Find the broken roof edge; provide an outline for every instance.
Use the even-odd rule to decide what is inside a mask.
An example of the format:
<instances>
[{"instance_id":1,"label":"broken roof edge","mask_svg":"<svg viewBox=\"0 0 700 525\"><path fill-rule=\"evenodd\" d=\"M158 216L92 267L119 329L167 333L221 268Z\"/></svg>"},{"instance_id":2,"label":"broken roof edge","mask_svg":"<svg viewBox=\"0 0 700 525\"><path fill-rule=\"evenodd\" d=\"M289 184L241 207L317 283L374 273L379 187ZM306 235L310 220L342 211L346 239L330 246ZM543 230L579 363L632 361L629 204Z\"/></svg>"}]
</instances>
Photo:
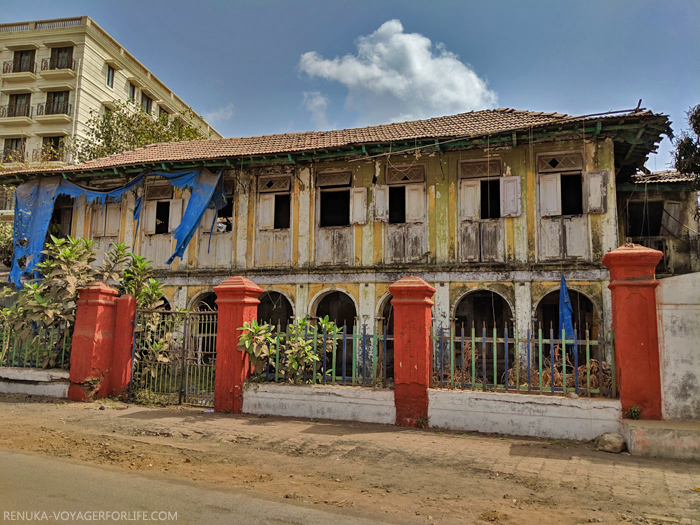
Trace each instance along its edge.
<instances>
[{"instance_id":1,"label":"broken roof edge","mask_svg":"<svg viewBox=\"0 0 700 525\"><path fill-rule=\"evenodd\" d=\"M225 162L229 167L235 168L228 160L276 157L267 162L294 162L290 155L296 155L296 160L307 161L314 159L327 160L329 150L340 151L334 157L362 154L370 159L366 146L392 145L399 142L434 141L435 143L417 145L418 148L435 147L454 147L458 141L477 141L486 137L495 137L554 126L571 125L582 122L599 121L634 119L663 119L655 127L658 136L671 133L669 117L660 113L656 114L648 110L625 110L578 116L571 116L563 114L508 109L485 110L429 119L323 132L305 132L232 138L211 139L152 144L135 149L92 160L84 163L57 167L0 170L0 179L14 176L17 181L20 175L46 175L84 173L111 173L117 175L117 168L144 168L148 165L182 163ZM370 131L399 130L403 127L426 123L443 124L437 128L448 128L455 125L455 120L484 116L494 116L520 115L527 117L545 117L540 121L514 124L509 122L499 129L457 133L458 129L428 131L406 136L384 136L366 137ZM356 139L334 144L302 144L303 139L327 137L331 134L337 135L341 133L358 135ZM289 143L268 149L263 151L261 144L267 141L277 142L287 138ZM238 151L258 145L259 150ZM151 149L155 155L138 155ZM400 154L413 148L393 151ZM362 153L347 150L361 149ZM387 155L384 151L376 156ZM312 156L319 152L327 154ZM286 155L286 159L276 158Z\"/></svg>"}]
</instances>

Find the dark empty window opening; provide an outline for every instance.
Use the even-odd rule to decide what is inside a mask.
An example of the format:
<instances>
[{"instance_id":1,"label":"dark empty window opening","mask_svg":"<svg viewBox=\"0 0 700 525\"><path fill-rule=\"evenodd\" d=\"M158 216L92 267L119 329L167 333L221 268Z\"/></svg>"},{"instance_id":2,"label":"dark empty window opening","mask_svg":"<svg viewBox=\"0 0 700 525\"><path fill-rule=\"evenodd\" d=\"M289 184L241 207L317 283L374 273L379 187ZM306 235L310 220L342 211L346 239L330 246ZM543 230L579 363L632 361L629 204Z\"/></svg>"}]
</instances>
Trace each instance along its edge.
<instances>
[{"instance_id":1,"label":"dark empty window opening","mask_svg":"<svg viewBox=\"0 0 700 525\"><path fill-rule=\"evenodd\" d=\"M500 209L500 182L497 178L493 180L482 180L480 189L481 197L481 219L493 219L500 218L501 214Z\"/></svg>"},{"instance_id":2,"label":"dark empty window opening","mask_svg":"<svg viewBox=\"0 0 700 525\"><path fill-rule=\"evenodd\" d=\"M631 202L628 206L627 236L632 237L637 237L660 236L663 213L663 201L654 201L652 202Z\"/></svg>"},{"instance_id":3,"label":"dark empty window opening","mask_svg":"<svg viewBox=\"0 0 700 525\"><path fill-rule=\"evenodd\" d=\"M156 217L155 234L167 234L169 231L170 201L158 201L156 208Z\"/></svg>"},{"instance_id":4,"label":"dark empty window opening","mask_svg":"<svg viewBox=\"0 0 700 525\"><path fill-rule=\"evenodd\" d=\"M346 226L350 225L350 190L342 190L340 191L322 191L320 195L320 227ZM277 201L276 199L275 222L277 221Z\"/></svg>"},{"instance_id":5,"label":"dark empty window opening","mask_svg":"<svg viewBox=\"0 0 700 525\"><path fill-rule=\"evenodd\" d=\"M233 196L227 196L227 202L225 206L217 211L217 231L226 232L231 232L233 224Z\"/></svg>"},{"instance_id":6,"label":"dark empty window opening","mask_svg":"<svg viewBox=\"0 0 700 525\"><path fill-rule=\"evenodd\" d=\"M580 173L568 175L561 175L561 195L562 215L583 215L583 198L582 177Z\"/></svg>"},{"instance_id":7,"label":"dark empty window opening","mask_svg":"<svg viewBox=\"0 0 700 525\"><path fill-rule=\"evenodd\" d=\"M290 225L290 194L276 194L275 197L274 222L274 229L289 229Z\"/></svg>"},{"instance_id":8,"label":"dark empty window opening","mask_svg":"<svg viewBox=\"0 0 700 525\"><path fill-rule=\"evenodd\" d=\"M107 68L107 74L106 83L108 87L113 88L114 86L115 69L108 65Z\"/></svg>"},{"instance_id":9,"label":"dark empty window opening","mask_svg":"<svg viewBox=\"0 0 700 525\"><path fill-rule=\"evenodd\" d=\"M404 186L389 187L389 223L396 224L402 224L406 222L406 190Z\"/></svg>"}]
</instances>

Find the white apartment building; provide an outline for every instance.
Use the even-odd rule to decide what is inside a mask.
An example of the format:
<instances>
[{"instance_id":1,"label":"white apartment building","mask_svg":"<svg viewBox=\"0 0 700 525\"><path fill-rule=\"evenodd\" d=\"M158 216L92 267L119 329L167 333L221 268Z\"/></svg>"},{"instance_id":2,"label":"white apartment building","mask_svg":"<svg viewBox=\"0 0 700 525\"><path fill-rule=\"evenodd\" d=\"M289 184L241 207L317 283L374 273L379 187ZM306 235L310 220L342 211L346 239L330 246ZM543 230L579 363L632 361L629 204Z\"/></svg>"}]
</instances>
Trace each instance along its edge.
<instances>
[{"instance_id":1,"label":"white apartment building","mask_svg":"<svg viewBox=\"0 0 700 525\"><path fill-rule=\"evenodd\" d=\"M131 54L88 16L71 18L0 24L0 62L2 66L0 77L0 139L3 169L18 164L41 165L70 162L59 146L61 139L68 140L75 136L84 136L87 122L92 112L102 113L114 107L114 102L132 100L141 104L146 111L159 115L165 112L170 114L187 112L190 108ZM193 122L213 138L222 137L198 115ZM7 209L10 203L0 201L0 208ZM4 192L0 192L0 200L5 200Z\"/></svg>"}]
</instances>

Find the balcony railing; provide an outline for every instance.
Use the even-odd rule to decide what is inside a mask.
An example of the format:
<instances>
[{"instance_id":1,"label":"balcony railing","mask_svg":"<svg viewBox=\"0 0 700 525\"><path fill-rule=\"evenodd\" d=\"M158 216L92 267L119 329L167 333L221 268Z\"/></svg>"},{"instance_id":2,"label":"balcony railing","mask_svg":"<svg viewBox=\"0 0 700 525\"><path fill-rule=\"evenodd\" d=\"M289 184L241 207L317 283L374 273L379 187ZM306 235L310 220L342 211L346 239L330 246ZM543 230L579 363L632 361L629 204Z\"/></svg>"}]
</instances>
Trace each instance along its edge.
<instances>
[{"instance_id":1,"label":"balcony railing","mask_svg":"<svg viewBox=\"0 0 700 525\"><path fill-rule=\"evenodd\" d=\"M3 74L9 73L30 72L36 74L37 67L36 62L23 59L18 59L14 60L8 61L3 62Z\"/></svg>"},{"instance_id":2,"label":"balcony railing","mask_svg":"<svg viewBox=\"0 0 700 525\"><path fill-rule=\"evenodd\" d=\"M26 104L11 104L4 106L0 106L0 118L19 117L26 117L33 118L34 107Z\"/></svg>"},{"instance_id":3,"label":"balcony railing","mask_svg":"<svg viewBox=\"0 0 700 525\"><path fill-rule=\"evenodd\" d=\"M45 148L33 149L31 156L31 161L36 163L41 162L66 162L68 155L67 150L62 147L56 149L49 147L43 147Z\"/></svg>"},{"instance_id":4,"label":"balcony railing","mask_svg":"<svg viewBox=\"0 0 700 525\"><path fill-rule=\"evenodd\" d=\"M52 70L69 69L75 71L77 70L77 61L70 57L53 57L51 58L46 58L42 59L41 66L41 71Z\"/></svg>"},{"instance_id":5,"label":"balcony railing","mask_svg":"<svg viewBox=\"0 0 700 525\"><path fill-rule=\"evenodd\" d=\"M20 163L25 162L26 158L26 154L24 150L10 149L7 148L3 150L2 161L4 163Z\"/></svg>"},{"instance_id":6,"label":"balcony railing","mask_svg":"<svg viewBox=\"0 0 700 525\"><path fill-rule=\"evenodd\" d=\"M72 110L72 105L65 101L55 101L53 102L41 103L37 105L37 116L50 115L70 115Z\"/></svg>"}]
</instances>

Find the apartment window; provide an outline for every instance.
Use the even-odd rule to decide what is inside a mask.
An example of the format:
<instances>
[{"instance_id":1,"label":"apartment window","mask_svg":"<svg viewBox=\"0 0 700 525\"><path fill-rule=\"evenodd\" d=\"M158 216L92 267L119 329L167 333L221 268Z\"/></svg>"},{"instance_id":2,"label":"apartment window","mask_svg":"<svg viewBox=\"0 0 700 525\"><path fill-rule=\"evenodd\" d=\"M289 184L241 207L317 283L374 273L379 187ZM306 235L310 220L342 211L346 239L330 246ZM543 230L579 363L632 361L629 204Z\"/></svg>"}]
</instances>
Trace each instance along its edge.
<instances>
[{"instance_id":1,"label":"apartment window","mask_svg":"<svg viewBox=\"0 0 700 525\"><path fill-rule=\"evenodd\" d=\"M44 115L70 114L69 105L69 91L62 91L58 92L47 92L47 100Z\"/></svg>"},{"instance_id":2,"label":"apartment window","mask_svg":"<svg viewBox=\"0 0 700 525\"><path fill-rule=\"evenodd\" d=\"M394 224L402 224L406 222L405 204L406 202L406 192L404 186L393 187L389 187L389 223Z\"/></svg>"},{"instance_id":3,"label":"apartment window","mask_svg":"<svg viewBox=\"0 0 700 525\"><path fill-rule=\"evenodd\" d=\"M136 99L136 87L134 84L130 83L128 85L128 97L130 101L135 101Z\"/></svg>"},{"instance_id":4,"label":"apartment window","mask_svg":"<svg viewBox=\"0 0 700 525\"><path fill-rule=\"evenodd\" d=\"M494 262L503 261L504 256L503 239L503 217L518 217L521 213L520 176L503 177L500 159L466 161L459 164L459 220L460 260L464 262Z\"/></svg>"},{"instance_id":5,"label":"apartment window","mask_svg":"<svg viewBox=\"0 0 700 525\"><path fill-rule=\"evenodd\" d=\"M147 235L157 235L168 234L174 231L180 223L182 219L182 213L183 203L182 199L172 199L172 187L169 185L165 186L153 186L148 188L146 199L144 217L144 233Z\"/></svg>"},{"instance_id":6,"label":"apartment window","mask_svg":"<svg viewBox=\"0 0 700 525\"><path fill-rule=\"evenodd\" d=\"M112 88L114 87L114 83L115 71L113 67L109 65L107 65L107 72L106 83L108 87Z\"/></svg>"},{"instance_id":7,"label":"apartment window","mask_svg":"<svg viewBox=\"0 0 700 525\"><path fill-rule=\"evenodd\" d=\"M20 94L11 94L9 97L9 102L6 115L8 117L31 117L32 115L30 102L31 98L31 93L22 93Z\"/></svg>"},{"instance_id":8,"label":"apartment window","mask_svg":"<svg viewBox=\"0 0 700 525\"><path fill-rule=\"evenodd\" d=\"M14 52L12 71L13 73L24 72L35 72L36 67L35 64L35 50L22 50Z\"/></svg>"},{"instance_id":9,"label":"apartment window","mask_svg":"<svg viewBox=\"0 0 700 525\"><path fill-rule=\"evenodd\" d=\"M350 193L349 189L328 188L320 192L320 216L319 227L350 226Z\"/></svg>"},{"instance_id":10,"label":"apartment window","mask_svg":"<svg viewBox=\"0 0 700 525\"><path fill-rule=\"evenodd\" d=\"M49 70L62 69L73 69L73 47L51 48L51 55L49 61Z\"/></svg>"},{"instance_id":11,"label":"apartment window","mask_svg":"<svg viewBox=\"0 0 700 525\"><path fill-rule=\"evenodd\" d=\"M214 234L231 232L233 227L233 196L229 195L225 206L218 210L210 209L206 210L201 223L201 232L207 234L212 233Z\"/></svg>"},{"instance_id":12,"label":"apartment window","mask_svg":"<svg viewBox=\"0 0 700 525\"><path fill-rule=\"evenodd\" d=\"M258 217L260 230L282 230L290 228L291 218L291 197L290 193L291 185L291 179L289 176L279 177L272 177L264 176L259 178L259 197L258 201L259 211Z\"/></svg>"},{"instance_id":13,"label":"apartment window","mask_svg":"<svg viewBox=\"0 0 700 525\"><path fill-rule=\"evenodd\" d=\"M104 205L100 203L93 205L92 210L92 238L95 239L103 237L117 237L119 233L121 221L121 203L108 202Z\"/></svg>"},{"instance_id":14,"label":"apartment window","mask_svg":"<svg viewBox=\"0 0 700 525\"><path fill-rule=\"evenodd\" d=\"M159 106L159 117L161 117L161 118L169 116L169 112L161 106Z\"/></svg>"},{"instance_id":15,"label":"apartment window","mask_svg":"<svg viewBox=\"0 0 700 525\"><path fill-rule=\"evenodd\" d=\"M141 99L141 103L143 110L147 113L151 113L152 109L153 102L152 100L149 96L142 92Z\"/></svg>"},{"instance_id":16,"label":"apartment window","mask_svg":"<svg viewBox=\"0 0 700 525\"><path fill-rule=\"evenodd\" d=\"M63 141L62 137L58 136L51 137L43 137L42 142L41 159L47 161L56 161L61 160Z\"/></svg>"},{"instance_id":17,"label":"apartment window","mask_svg":"<svg viewBox=\"0 0 700 525\"><path fill-rule=\"evenodd\" d=\"M6 138L4 142L3 155L3 162L7 163L18 162L23 162L25 157L26 138Z\"/></svg>"}]
</instances>

